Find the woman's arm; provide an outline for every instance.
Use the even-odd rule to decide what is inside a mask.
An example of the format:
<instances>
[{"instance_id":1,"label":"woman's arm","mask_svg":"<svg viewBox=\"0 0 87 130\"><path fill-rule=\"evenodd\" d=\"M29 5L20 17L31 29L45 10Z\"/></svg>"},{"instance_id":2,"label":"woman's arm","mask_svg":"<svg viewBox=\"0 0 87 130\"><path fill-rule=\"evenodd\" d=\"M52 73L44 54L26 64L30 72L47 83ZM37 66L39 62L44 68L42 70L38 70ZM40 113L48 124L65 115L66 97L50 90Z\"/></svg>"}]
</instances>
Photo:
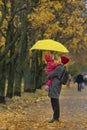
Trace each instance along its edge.
<instances>
[{"instance_id":1,"label":"woman's arm","mask_svg":"<svg viewBox=\"0 0 87 130\"><path fill-rule=\"evenodd\" d=\"M57 77L59 77L60 78L64 69L65 68L61 65L58 65L47 77L47 79L51 79Z\"/></svg>"}]
</instances>

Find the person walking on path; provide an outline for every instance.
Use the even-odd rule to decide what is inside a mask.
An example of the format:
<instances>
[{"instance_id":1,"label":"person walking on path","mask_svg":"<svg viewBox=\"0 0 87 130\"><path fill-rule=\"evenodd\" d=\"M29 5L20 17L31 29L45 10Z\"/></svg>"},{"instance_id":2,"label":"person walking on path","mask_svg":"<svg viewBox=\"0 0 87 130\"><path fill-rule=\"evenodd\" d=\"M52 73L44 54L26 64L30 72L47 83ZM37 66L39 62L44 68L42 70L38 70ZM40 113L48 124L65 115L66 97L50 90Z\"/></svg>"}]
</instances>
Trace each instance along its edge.
<instances>
[{"instance_id":1,"label":"person walking on path","mask_svg":"<svg viewBox=\"0 0 87 130\"><path fill-rule=\"evenodd\" d=\"M50 97L52 109L53 111L53 116L52 120L49 121L49 123L52 123L56 121L59 121L60 116L60 112L59 99L60 94L62 86L62 84L60 80L61 77L63 72L64 72L65 66L64 65L69 62L69 58L65 56L61 56L59 60L61 60L59 62L61 63L49 74L47 78L50 79L52 79L52 82L49 88L48 96Z\"/></svg>"},{"instance_id":2,"label":"person walking on path","mask_svg":"<svg viewBox=\"0 0 87 130\"><path fill-rule=\"evenodd\" d=\"M68 77L67 84L66 84L68 88L70 88L71 78L72 78L70 73L69 72Z\"/></svg>"},{"instance_id":3,"label":"person walking on path","mask_svg":"<svg viewBox=\"0 0 87 130\"><path fill-rule=\"evenodd\" d=\"M82 74L78 74L75 80L75 81L78 85L78 91L82 92L81 91L81 89L84 88L84 82L83 75Z\"/></svg>"}]
</instances>

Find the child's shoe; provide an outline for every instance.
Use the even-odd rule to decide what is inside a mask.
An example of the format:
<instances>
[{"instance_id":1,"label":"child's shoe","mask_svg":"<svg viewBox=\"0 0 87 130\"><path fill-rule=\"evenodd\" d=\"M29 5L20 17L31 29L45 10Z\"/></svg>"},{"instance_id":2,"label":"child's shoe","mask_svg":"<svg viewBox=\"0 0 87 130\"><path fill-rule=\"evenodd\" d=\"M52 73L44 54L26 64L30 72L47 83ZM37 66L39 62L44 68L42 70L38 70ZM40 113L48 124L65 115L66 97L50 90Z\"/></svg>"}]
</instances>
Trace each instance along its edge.
<instances>
[{"instance_id":1,"label":"child's shoe","mask_svg":"<svg viewBox=\"0 0 87 130\"><path fill-rule=\"evenodd\" d=\"M49 92L49 86L46 86L45 90L48 92Z\"/></svg>"}]
</instances>

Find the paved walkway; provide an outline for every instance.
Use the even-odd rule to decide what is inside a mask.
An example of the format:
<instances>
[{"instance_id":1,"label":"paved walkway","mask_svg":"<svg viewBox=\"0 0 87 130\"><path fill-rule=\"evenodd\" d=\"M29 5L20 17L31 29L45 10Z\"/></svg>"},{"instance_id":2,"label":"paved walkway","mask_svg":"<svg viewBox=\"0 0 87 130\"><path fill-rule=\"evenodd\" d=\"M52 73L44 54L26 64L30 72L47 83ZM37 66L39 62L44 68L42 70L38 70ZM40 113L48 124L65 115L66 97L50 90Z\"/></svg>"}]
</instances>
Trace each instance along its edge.
<instances>
[{"instance_id":1,"label":"paved walkway","mask_svg":"<svg viewBox=\"0 0 87 130\"><path fill-rule=\"evenodd\" d=\"M86 85L84 90L83 88L81 92L78 92L77 89L76 84L74 87L74 85L70 88L62 89L62 90L60 98L61 114L61 119L65 121L66 122L66 126L69 127L69 130L86 130L87 128L87 87Z\"/></svg>"},{"instance_id":2,"label":"paved walkway","mask_svg":"<svg viewBox=\"0 0 87 130\"><path fill-rule=\"evenodd\" d=\"M76 85L74 85L70 88L66 88L62 89L62 91L60 97L60 120L59 124L52 125L55 123L47 123L49 119L50 120L52 116L52 110L50 105L50 101L48 97L45 98L47 99L42 99L42 100L34 104L33 103L33 108L32 113L35 112L34 114L31 119L32 121L31 123L35 122L37 125L38 123L38 125L37 129L44 130L44 129L51 130L49 129L54 130L58 130L56 129L61 130L87 130L87 86L80 92L77 91L77 89ZM37 130L34 128L32 128L32 130ZM35 113L38 115L36 118ZM30 112L31 114L31 110L30 108ZM37 123L36 121L37 118ZM38 122L39 121L41 122ZM34 124L33 125L34 127Z\"/></svg>"}]
</instances>

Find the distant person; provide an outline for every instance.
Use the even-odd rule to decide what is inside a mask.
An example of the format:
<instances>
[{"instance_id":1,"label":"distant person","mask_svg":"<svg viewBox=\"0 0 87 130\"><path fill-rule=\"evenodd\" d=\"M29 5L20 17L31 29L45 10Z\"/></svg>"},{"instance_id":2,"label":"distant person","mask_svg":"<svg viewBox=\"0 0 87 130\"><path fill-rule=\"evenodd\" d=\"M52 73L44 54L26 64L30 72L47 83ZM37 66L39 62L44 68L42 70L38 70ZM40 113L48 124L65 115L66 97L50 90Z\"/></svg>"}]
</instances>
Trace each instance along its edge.
<instances>
[{"instance_id":1,"label":"distant person","mask_svg":"<svg viewBox=\"0 0 87 130\"><path fill-rule=\"evenodd\" d=\"M71 88L70 87L71 79L72 78L70 72L68 75L67 85L66 83L67 87Z\"/></svg>"},{"instance_id":2,"label":"distant person","mask_svg":"<svg viewBox=\"0 0 87 130\"><path fill-rule=\"evenodd\" d=\"M78 85L78 91L82 92L81 91L81 89L84 88L84 82L83 75L82 74L78 74L75 80L75 81Z\"/></svg>"}]
</instances>

